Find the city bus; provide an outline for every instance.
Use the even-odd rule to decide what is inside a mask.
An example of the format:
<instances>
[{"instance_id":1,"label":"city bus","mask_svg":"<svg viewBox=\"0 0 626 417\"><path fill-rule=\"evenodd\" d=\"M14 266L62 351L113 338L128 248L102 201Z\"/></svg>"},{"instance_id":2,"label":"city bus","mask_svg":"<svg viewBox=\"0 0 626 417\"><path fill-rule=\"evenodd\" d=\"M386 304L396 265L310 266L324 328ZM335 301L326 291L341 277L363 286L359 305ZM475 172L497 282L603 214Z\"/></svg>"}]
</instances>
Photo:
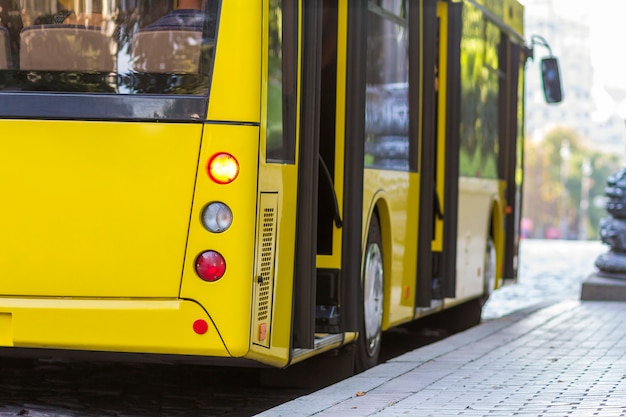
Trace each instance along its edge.
<instances>
[{"instance_id":1,"label":"city bus","mask_svg":"<svg viewBox=\"0 0 626 417\"><path fill-rule=\"evenodd\" d=\"M356 372L377 364L383 331L467 303L480 303L506 279L515 279L521 195L524 67L532 52L523 39L523 7L516 0L204 0L191 7L188 0L2 0L0 16L0 354L112 354L235 365L284 368L325 352L343 351Z\"/></svg>"}]
</instances>

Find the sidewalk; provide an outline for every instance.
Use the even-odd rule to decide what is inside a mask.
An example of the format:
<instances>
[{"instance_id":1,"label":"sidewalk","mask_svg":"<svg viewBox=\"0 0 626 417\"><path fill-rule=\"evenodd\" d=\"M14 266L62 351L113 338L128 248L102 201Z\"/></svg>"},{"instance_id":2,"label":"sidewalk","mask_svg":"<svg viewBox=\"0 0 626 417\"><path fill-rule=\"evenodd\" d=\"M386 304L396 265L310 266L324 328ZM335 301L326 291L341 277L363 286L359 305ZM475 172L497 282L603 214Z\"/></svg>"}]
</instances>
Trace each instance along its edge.
<instances>
[{"instance_id":1,"label":"sidewalk","mask_svg":"<svg viewBox=\"0 0 626 417\"><path fill-rule=\"evenodd\" d=\"M542 416L626 416L626 302L577 301L573 300L542 308L530 308L502 318L485 322L474 328L405 354L358 375L316 392L281 405L258 415L263 417L346 416L478 416L504 416L517 415Z\"/></svg>"}]
</instances>

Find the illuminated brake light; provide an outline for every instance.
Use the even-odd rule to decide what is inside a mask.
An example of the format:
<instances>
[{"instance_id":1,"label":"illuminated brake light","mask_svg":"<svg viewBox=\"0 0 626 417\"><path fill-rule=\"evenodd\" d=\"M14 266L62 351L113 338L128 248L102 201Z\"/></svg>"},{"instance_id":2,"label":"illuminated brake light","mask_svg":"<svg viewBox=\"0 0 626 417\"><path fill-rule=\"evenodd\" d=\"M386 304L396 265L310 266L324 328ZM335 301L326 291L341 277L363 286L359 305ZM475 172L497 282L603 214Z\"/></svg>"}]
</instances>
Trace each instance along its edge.
<instances>
[{"instance_id":1,"label":"illuminated brake light","mask_svg":"<svg viewBox=\"0 0 626 417\"><path fill-rule=\"evenodd\" d=\"M208 164L207 170L210 177L213 181L219 184L228 184L234 181L238 176L240 167L236 158L227 153L219 153L212 156Z\"/></svg>"},{"instance_id":2,"label":"illuminated brake light","mask_svg":"<svg viewBox=\"0 0 626 417\"><path fill-rule=\"evenodd\" d=\"M198 276L205 281L212 282L219 280L224 275L226 268L226 264L222 255L215 251L209 250L200 254L196 260L196 264L195 266Z\"/></svg>"},{"instance_id":3,"label":"illuminated brake light","mask_svg":"<svg viewBox=\"0 0 626 417\"><path fill-rule=\"evenodd\" d=\"M233 218L232 212L226 204L219 202L212 202L203 209L202 216L202 222L205 228L211 232L216 233L220 233L226 230L231 226Z\"/></svg>"}]
</instances>

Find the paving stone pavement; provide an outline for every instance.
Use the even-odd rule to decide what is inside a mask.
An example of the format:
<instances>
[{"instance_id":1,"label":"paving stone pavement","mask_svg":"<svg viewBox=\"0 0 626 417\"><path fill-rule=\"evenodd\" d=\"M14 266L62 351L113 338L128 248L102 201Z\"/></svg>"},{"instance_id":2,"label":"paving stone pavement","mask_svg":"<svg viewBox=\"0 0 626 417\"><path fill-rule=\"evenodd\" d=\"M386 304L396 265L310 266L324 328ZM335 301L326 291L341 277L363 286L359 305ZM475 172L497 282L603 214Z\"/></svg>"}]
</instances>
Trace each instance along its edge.
<instances>
[{"instance_id":1,"label":"paving stone pavement","mask_svg":"<svg viewBox=\"0 0 626 417\"><path fill-rule=\"evenodd\" d=\"M483 319L489 319L498 318L517 310L530 307L538 303L549 301L553 303L571 298L578 299L581 292L581 285L596 269L594 265L595 259L601 254L608 252L610 248L599 241L566 241L525 239L520 242L520 265L517 283L513 285L506 285L493 293L483 309Z\"/></svg>"},{"instance_id":2,"label":"paving stone pavement","mask_svg":"<svg viewBox=\"0 0 626 417\"><path fill-rule=\"evenodd\" d=\"M478 326L435 343L407 353L356 376L306 396L297 399L257 415L262 417L347 416L440 416L626 416L626 303L568 300L555 304L547 303L513 313L507 316L485 322Z\"/></svg>"}]
</instances>

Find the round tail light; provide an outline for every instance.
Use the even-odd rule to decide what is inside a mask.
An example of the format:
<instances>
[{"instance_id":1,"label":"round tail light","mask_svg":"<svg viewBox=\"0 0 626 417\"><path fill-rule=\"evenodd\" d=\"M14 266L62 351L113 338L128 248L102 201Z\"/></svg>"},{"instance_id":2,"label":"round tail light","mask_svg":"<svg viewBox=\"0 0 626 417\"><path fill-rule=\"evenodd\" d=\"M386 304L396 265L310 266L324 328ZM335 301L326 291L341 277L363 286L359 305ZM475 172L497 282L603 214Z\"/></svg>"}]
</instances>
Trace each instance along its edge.
<instances>
[{"instance_id":1,"label":"round tail light","mask_svg":"<svg viewBox=\"0 0 626 417\"><path fill-rule=\"evenodd\" d=\"M228 184L234 181L238 176L240 167L236 158L228 153L218 153L213 155L209 161L207 168L210 178L215 182L219 184Z\"/></svg>"},{"instance_id":2,"label":"round tail light","mask_svg":"<svg viewBox=\"0 0 626 417\"><path fill-rule=\"evenodd\" d=\"M215 251L209 250L200 254L196 260L195 268L199 277L205 281L212 282L219 280L224 275L226 268L226 263L222 255Z\"/></svg>"},{"instance_id":3,"label":"round tail light","mask_svg":"<svg viewBox=\"0 0 626 417\"><path fill-rule=\"evenodd\" d=\"M202 222L205 228L211 232L216 233L220 233L228 229L232 223L233 217L232 211L230 209L226 204L219 202L214 202L207 205L202 212Z\"/></svg>"}]
</instances>

